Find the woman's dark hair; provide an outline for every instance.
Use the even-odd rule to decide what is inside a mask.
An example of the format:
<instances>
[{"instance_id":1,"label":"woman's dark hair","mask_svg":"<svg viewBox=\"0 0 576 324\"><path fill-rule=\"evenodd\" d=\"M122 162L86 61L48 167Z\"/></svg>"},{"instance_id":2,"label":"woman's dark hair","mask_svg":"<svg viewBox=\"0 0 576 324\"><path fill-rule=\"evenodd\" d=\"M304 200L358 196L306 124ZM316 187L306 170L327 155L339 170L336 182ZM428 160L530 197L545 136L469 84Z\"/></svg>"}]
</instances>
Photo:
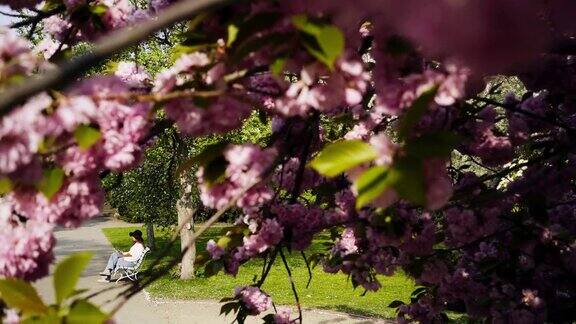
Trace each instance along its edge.
<instances>
[{"instance_id":1,"label":"woman's dark hair","mask_svg":"<svg viewBox=\"0 0 576 324\"><path fill-rule=\"evenodd\" d=\"M144 241L142 235L143 235L141 231L140 230L136 230L134 231L129 233L130 236L135 238L135 239L141 243Z\"/></svg>"}]
</instances>

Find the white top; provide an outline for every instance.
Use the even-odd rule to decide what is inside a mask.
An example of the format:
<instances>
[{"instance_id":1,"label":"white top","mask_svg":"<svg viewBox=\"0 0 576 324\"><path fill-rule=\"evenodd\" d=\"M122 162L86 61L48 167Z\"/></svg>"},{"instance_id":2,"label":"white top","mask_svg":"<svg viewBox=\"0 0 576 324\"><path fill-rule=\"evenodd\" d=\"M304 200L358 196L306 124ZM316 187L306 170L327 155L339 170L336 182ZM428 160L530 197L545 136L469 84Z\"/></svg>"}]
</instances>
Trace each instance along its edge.
<instances>
[{"instance_id":1,"label":"white top","mask_svg":"<svg viewBox=\"0 0 576 324\"><path fill-rule=\"evenodd\" d=\"M124 260L131 262L136 262L140 257L144 251L145 249L144 245L141 243L137 242L129 249L130 256L123 257Z\"/></svg>"}]
</instances>

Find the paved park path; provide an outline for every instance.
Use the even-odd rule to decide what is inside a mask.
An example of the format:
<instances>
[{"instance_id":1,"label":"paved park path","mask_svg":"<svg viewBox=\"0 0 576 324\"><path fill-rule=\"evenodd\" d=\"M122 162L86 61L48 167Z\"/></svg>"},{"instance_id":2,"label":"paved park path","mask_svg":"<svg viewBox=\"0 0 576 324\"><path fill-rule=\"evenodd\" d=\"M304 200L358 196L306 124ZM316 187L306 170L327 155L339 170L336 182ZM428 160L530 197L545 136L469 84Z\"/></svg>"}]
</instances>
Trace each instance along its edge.
<instances>
[{"instance_id":1,"label":"paved park path","mask_svg":"<svg viewBox=\"0 0 576 324\"><path fill-rule=\"evenodd\" d=\"M78 287L89 289L91 293L113 285L116 289L97 296L93 301L109 310L115 305L114 298L119 291L126 285L122 283L114 284L96 282L99 278L98 273L105 267L107 259L112 249L110 243L100 229L110 227L133 226L133 224L129 224L106 217L98 217L87 222L81 227L73 230L57 229L55 233L57 241L55 253L58 260L74 252L87 251L92 251L94 256L90 264L82 275ZM222 323L230 323L234 320L232 316L219 316L220 304L214 301L159 300L150 298L145 291L130 299L115 316L116 324L130 324L134 323L143 324L154 323L185 324L199 323L203 324ZM304 323L353 323L358 324L385 323L381 321L351 316L345 314L316 310L305 310L304 317ZM44 299L51 303L54 299L51 278L46 278L35 283ZM261 323L260 318L255 318L248 323Z\"/></svg>"}]
</instances>

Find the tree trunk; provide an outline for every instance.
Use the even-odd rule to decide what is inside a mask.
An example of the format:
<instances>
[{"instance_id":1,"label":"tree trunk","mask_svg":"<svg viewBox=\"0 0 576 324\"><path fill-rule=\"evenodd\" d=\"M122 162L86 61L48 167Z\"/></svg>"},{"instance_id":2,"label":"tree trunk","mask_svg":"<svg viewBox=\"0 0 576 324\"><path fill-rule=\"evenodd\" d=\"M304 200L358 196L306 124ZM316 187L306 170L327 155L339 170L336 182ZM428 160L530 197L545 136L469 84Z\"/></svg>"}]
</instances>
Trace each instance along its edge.
<instances>
[{"instance_id":1,"label":"tree trunk","mask_svg":"<svg viewBox=\"0 0 576 324\"><path fill-rule=\"evenodd\" d=\"M181 252L185 249L194 231L194 210L189 199L191 190L191 185L186 180L184 176L181 176L180 181L182 189L182 193L180 198L177 203L178 224L180 225L186 221L180 232L181 244ZM195 243L186 251L182 257L180 279L189 279L194 278L194 263L196 255L196 246Z\"/></svg>"},{"instance_id":2,"label":"tree trunk","mask_svg":"<svg viewBox=\"0 0 576 324\"><path fill-rule=\"evenodd\" d=\"M155 243L154 228L152 223L146 223L147 241L147 246L151 249L149 250L154 250L155 248Z\"/></svg>"}]
</instances>

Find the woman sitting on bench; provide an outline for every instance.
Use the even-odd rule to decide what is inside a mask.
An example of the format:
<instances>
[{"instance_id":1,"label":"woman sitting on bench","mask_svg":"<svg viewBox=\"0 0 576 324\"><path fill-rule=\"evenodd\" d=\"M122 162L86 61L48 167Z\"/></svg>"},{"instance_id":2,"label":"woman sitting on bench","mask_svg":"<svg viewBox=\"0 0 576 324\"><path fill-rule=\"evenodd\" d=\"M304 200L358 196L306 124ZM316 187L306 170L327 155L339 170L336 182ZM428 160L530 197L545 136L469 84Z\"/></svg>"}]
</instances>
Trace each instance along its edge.
<instances>
[{"instance_id":1,"label":"woman sitting on bench","mask_svg":"<svg viewBox=\"0 0 576 324\"><path fill-rule=\"evenodd\" d=\"M142 233L139 229L129 233L134 243L128 252L116 251L110 255L106 268L100 275L104 277L101 281L109 282L112 274L115 269L121 267L131 267L135 266L138 260L141 256L145 249L144 242L142 237Z\"/></svg>"}]
</instances>

